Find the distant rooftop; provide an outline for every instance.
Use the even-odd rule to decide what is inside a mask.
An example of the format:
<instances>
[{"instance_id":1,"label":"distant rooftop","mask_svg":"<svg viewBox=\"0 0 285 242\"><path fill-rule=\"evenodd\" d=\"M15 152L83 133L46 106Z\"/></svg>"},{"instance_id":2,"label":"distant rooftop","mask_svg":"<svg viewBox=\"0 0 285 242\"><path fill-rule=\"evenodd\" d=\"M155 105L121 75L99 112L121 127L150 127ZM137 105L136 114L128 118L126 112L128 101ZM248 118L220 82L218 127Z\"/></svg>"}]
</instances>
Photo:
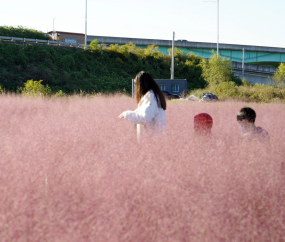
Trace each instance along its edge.
<instances>
[{"instance_id":1,"label":"distant rooftop","mask_svg":"<svg viewBox=\"0 0 285 242\"><path fill-rule=\"evenodd\" d=\"M50 32L46 32L49 34L54 32L57 33L70 34L81 35L85 35L82 33L77 33L71 32L57 31L48 31Z\"/></svg>"}]
</instances>

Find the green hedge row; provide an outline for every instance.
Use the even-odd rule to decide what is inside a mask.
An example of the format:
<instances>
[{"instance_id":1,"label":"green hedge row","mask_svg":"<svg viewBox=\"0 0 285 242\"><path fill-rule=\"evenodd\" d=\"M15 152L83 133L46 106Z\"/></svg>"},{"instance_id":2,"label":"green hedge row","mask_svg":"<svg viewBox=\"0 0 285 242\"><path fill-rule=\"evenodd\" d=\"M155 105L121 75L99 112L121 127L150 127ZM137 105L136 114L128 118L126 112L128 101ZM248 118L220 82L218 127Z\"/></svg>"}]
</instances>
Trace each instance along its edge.
<instances>
[{"instance_id":1,"label":"green hedge row","mask_svg":"<svg viewBox=\"0 0 285 242\"><path fill-rule=\"evenodd\" d=\"M14 26L0 26L0 36L16 37L21 38L26 38L37 39L48 40L48 35L41 31L26 28L22 26L12 27Z\"/></svg>"},{"instance_id":2,"label":"green hedge row","mask_svg":"<svg viewBox=\"0 0 285 242\"><path fill-rule=\"evenodd\" d=\"M112 45L108 48L103 48L99 45L94 45L85 50L81 48L69 47L51 46L38 44L14 43L6 41L0 41L0 85L7 91L16 91L18 87L23 87L25 82L30 79L37 80L43 80L43 85L48 84L54 92L61 90L67 94L82 91L89 93L98 92L108 93L119 92L131 93L131 81L139 71L145 70L151 73L155 79L166 79L170 78L170 69L171 57L160 52L153 45L145 49L138 48L134 45L130 43L122 46ZM175 57L175 78L180 79L187 79L188 83L188 90L192 90L198 88L204 88L207 84L201 75L202 71L201 63L202 59L198 56L186 54L181 51L176 50Z\"/></svg>"}]
</instances>

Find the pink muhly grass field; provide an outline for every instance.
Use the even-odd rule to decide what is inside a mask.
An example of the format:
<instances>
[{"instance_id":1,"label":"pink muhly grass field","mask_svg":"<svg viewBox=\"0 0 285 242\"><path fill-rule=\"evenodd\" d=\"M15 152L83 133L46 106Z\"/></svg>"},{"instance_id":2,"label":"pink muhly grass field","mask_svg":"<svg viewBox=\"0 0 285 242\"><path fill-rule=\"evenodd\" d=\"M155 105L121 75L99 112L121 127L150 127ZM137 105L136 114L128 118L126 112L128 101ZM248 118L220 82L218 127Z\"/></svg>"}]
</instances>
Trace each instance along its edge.
<instances>
[{"instance_id":1,"label":"pink muhly grass field","mask_svg":"<svg viewBox=\"0 0 285 242\"><path fill-rule=\"evenodd\" d=\"M166 111L167 121L167 137L162 140L153 140L148 144L137 144L135 126L125 120L118 120L118 115L125 110L135 110L136 102L128 97L117 95L113 96L75 97L54 99L26 98L17 96L1 95L0 100L1 169L0 176L0 241L36 241L66 242L91 241L101 242L112 241L210 241L285 241L285 127L285 106L281 104L246 104L256 110L257 116L256 124L267 130L270 135L270 145L261 145L254 143L245 143L240 140L241 135L235 115L245 104L233 102L210 103L178 102L168 102ZM214 123L211 140L195 137L193 133L193 117L200 112L207 112L213 117Z\"/></svg>"}]
</instances>

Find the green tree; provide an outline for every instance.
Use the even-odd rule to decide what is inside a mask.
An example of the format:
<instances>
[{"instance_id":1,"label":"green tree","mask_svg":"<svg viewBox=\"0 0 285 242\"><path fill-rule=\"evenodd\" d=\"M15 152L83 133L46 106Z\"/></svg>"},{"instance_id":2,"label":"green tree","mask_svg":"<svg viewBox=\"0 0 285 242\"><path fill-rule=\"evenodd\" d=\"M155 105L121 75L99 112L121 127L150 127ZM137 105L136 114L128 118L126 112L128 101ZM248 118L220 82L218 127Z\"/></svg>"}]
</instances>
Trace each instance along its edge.
<instances>
[{"instance_id":1,"label":"green tree","mask_svg":"<svg viewBox=\"0 0 285 242\"><path fill-rule=\"evenodd\" d=\"M49 86L47 85L45 86L40 83L44 80L37 81L29 80L24 84L24 88L19 88L19 90L18 90L21 94L29 96L38 96L36 95L42 96L40 95L46 96L51 94L51 90Z\"/></svg>"},{"instance_id":2,"label":"green tree","mask_svg":"<svg viewBox=\"0 0 285 242\"><path fill-rule=\"evenodd\" d=\"M218 85L219 84L225 82L229 82L233 81L235 83L239 85L242 85L242 81L238 78L235 77L232 71L232 62L223 57L220 56L219 55L217 59L217 54L214 53L212 57L207 61L206 59L203 59L201 63L202 69L202 76L210 86Z\"/></svg>"},{"instance_id":3,"label":"green tree","mask_svg":"<svg viewBox=\"0 0 285 242\"><path fill-rule=\"evenodd\" d=\"M101 50L101 46L96 38L95 40L91 41L90 46L89 44L89 49L94 50Z\"/></svg>"},{"instance_id":4,"label":"green tree","mask_svg":"<svg viewBox=\"0 0 285 242\"><path fill-rule=\"evenodd\" d=\"M163 56L162 52L159 51L158 46L153 45L149 45L145 50L144 48L145 52L145 56L152 56L156 58L159 58Z\"/></svg>"},{"instance_id":5,"label":"green tree","mask_svg":"<svg viewBox=\"0 0 285 242\"><path fill-rule=\"evenodd\" d=\"M131 42L126 44L122 46L121 45L122 49L127 49L127 51L131 53L135 53L136 49L137 49L136 45Z\"/></svg>"},{"instance_id":6,"label":"green tree","mask_svg":"<svg viewBox=\"0 0 285 242\"><path fill-rule=\"evenodd\" d=\"M273 83L273 85L277 86L278 87L283 87L285 84L285 63L281 63L277 69L276 70L274 74L272 79Z\"/></svg>"},{"instance_id":7,"label":"green tree","mask_svg":"<svg viewBox=\"0 0 285 242\"><path fill-rule=\"evenodd\" d=\"M176 56L178 52L182 51L179 49L180 48L174 47L174 56ZM167 51L171 57L172 55L172 48L168 48L170 49L167 49Z\"/></svg>"}]
</instances>

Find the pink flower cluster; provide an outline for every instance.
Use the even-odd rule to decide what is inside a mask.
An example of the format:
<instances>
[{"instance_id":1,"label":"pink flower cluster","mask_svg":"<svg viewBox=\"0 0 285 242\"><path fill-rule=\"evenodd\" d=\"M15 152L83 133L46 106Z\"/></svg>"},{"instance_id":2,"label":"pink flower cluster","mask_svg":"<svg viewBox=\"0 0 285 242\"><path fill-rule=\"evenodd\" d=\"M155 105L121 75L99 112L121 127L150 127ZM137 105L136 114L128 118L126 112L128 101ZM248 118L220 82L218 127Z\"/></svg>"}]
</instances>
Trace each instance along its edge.
<instances>
[{"instance_id":1,"label":"pink flower cluster","mask_svg":"<svg viewBox=\"0 0 285 242\"><path fill-rule=\"evenodd\" d=\"M285 241L285 113L283 104L248 104L233 102L209 103L179 102L168 102L166 111L167 121L167 137L139 145L136 140L136 131L133 124L117 118L122 111L135 109L135 101L125 96L74 97L58 99L25 98L17 96L1 95L0 102L0 241L40 241L65 242L92 241L100 242L131 241L239 241ZM269 132L271 140L269 145L252 142L246 143L240 139L241 134L236 119L237 111L246 105L252 107L257 113L256 124ZM213 119L212 138L197 137L193 133L193 121L195 115L202 112L210 114Z\"/></svg>"}]
</instances>

